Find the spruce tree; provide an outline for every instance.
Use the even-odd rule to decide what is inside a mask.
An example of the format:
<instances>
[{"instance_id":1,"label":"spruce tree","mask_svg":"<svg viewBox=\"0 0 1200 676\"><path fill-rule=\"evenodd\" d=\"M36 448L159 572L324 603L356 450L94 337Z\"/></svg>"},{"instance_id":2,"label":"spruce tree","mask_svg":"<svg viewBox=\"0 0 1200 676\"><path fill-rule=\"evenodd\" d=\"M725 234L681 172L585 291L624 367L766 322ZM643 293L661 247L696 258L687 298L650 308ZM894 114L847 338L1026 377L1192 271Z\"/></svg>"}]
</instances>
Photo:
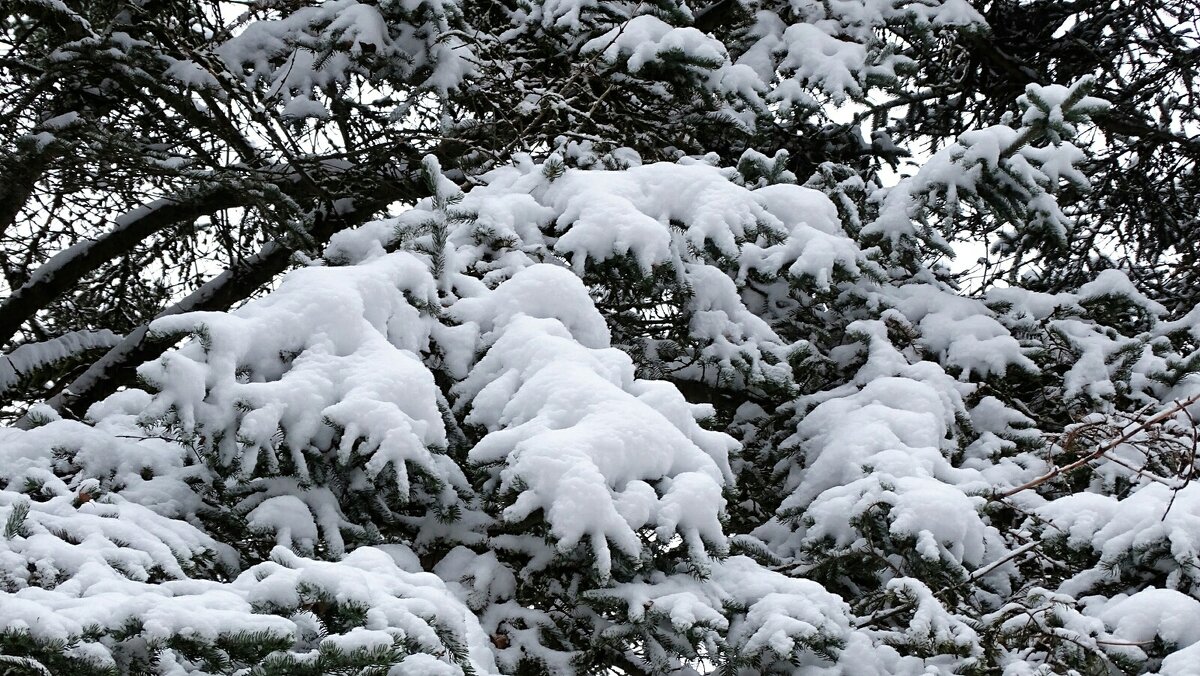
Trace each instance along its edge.
<instances>
[{"instance_id":1,"label":"spruce tree","mask_svg":"<svg viewBox=\"0 0 1200 676\"><path fill-rule=\"evenodd\" d=\"M1115 268L1078 242L1113 189L1094 130L1123 124L1136 100L1110 100L1112 73L1062 71L1062 55L1047 55L1018 88L946 120L965 81L930 82L956 62L1014 39L993 20L1048 5L986 6L965 1L915 2L338 0L237 6L193 0L51 4L18 0L4 21L0 240L6 295L0 302L0 390L9 422L0 431L0 674L1030 674L1193 673L1200 648L1198 437L1200 310L1142 275L1170 257ZM981 275L954 259L981 251Z\"/></svg>"}]
</instances>

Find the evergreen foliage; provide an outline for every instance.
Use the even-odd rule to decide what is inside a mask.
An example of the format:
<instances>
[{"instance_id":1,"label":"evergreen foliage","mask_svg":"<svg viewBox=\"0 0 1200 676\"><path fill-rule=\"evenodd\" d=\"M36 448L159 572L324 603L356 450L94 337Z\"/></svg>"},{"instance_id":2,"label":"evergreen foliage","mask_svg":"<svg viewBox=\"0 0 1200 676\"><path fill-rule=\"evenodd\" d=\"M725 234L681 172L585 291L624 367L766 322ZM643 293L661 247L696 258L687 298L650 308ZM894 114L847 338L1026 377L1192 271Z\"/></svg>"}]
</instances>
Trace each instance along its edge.
<instances>
[{"instance_id":1,"label":"evergreen foliage","mask_svg":"<svg viewBox=\"0 0 1200 676\"><path fill-rule=\"evenodd\" d=\"M6 294L0 302L0 397L0 674L378 674L424 676L579 674L1194 674L1200 659L1200 429L1200 311L1185 234L1194 166L1188 54L1196 52L1194 1L1073 2L674 0L339 0L231 4L196 0L12 1L0 21L0 259ZM1114 31L1116 14L1130 6L1148 21ZM1114 175L1152 157L1127 190Z\"/></svg>"}]
</instances>

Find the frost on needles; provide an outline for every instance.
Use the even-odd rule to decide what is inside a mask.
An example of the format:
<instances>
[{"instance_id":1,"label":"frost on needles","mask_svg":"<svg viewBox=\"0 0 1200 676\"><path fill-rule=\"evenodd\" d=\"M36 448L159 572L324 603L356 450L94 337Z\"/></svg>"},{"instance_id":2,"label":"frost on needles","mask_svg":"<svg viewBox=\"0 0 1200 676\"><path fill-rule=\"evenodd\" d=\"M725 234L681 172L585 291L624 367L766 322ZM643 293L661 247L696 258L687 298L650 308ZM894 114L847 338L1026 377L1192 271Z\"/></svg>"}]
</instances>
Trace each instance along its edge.
<instances>
[{"instance_id":1,"label":"frost on needles","mask_svg":"<svg viewBox=\"0 0 1200 676\"><path fill-rule=\"evenodd\" d=\"M273 225L262 251L128 333L83 329L14 347L0 366L0 391L27 386L41 372L94 349L106 354L75 381L90 386L147 343L164 348L133 365L137 376L73 416L74 384L0 432L0 674L383 674L413 676L580 674L1155 674L1196 676L1200 654L1200 493L1196 475L1200 400L1200 309L1169 308L1115 267L1059 289L1044 288L1020 260L1069 255L1078 198L1089 190L1087 125L1110 108L1087 76L1063 85L1029 85L1002 121L954 135L894 186L831 161L798 178L790 153L655 146L656 133L693 141L762 132L769 118L800 120L890 86L918 66L880 32L910 30L914 41L983 30L983 18L969 2L736 2L740 28L722 32L682 2L496 2L496 16L452 2L334 0L247 21L201 59L155 52L162 77L215 106L225 91L254 92L279 120L272 133L358 119L338 96L353 86L408 86L386 118L402 129L433 103L522 71L537 46L567 44L617 92L584 108L527 75L512 113L550 129L562 115L596 133L559 134L526 152L463 153L459 166L445 167L446 147L413 158L411 194L386 194L387 181L340 158L270 164L248 152L230 174L258 176L254 197L293 206L340 180L375 182ZM15 309L112 244L100 237L63 250L0 306ZM944 262L964 241L986 242L1010 270L981 289L966 288ZM227 310L210 304L224 281L284 251L283 273ZM619 138L608 104L680 113ZM438 131L471 146L471 121L446 115ZM51 148L62 119L26 141ZM120 61L157 44L128 38ZM227 176L209 200L246 188ZM67 4L29 3L70 18Z\"/></svg>"}]
</instances>

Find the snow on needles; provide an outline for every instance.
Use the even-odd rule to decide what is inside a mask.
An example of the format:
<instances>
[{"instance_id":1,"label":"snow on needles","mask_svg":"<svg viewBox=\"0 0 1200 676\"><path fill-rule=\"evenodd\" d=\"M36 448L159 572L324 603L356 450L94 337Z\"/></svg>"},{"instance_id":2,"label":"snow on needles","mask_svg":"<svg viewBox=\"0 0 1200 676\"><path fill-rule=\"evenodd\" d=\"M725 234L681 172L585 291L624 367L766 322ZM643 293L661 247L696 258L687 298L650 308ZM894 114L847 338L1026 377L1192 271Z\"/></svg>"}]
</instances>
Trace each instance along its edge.
<instances>
[{"instance_id":1,"label":"snow on needles","mask_svg":"<svg viewBox=\"0 0 1200 676\"><path fill-rule=\"evenodd\" d=\"M996 524L995 495L1043 476L1072 448L1046 442L1033 417L1010 405L1004 382L1055 368L1063 403L1096 412L1079 425L1101 427L1118 397L1151 403L1195 391L1189 380L1172 380L1168 337L1194 327L1158 321L1165 312L1114 271L1071 293L1053 295L1003 289L974 300L924 272L893 280L884 248L863 248L842 226L828 196L791 184L761 185L698 158L643 165L624 150L628 169L588 170L521 157L464 194L426 161L434 193L398 216L335 235L321 259L285 275L273 291L231 312L202 312L159 318L150 329L181 344L137 370L142 383L92 406L86 422L62 420L39 409L33 430L0 429L0 632L67 644L92 665L121 669L149 649L162 673L249 673L254 659L282 670L320 669L371 656L400 674L510 673L531 658L559 673L573 673L589 646L559 637L551 627L632 646L664 665L702 664L719 656L744 673L950 674L981 663L987 631L1018 633L1039 622L1085 646L1160 640L1182 650L1195 645L1198 489L1129 469L1150 436L1131 434L1096 466L1090 490L1063 495L1017 492L1023 544L1008 539ZM1022 587L1019 557L1035 546L1067 547L1090 564L1052 589ZM946 189L1005 154L982 139L933 167ZM1097 323L1091 309L1118 301L1122 331ZM111 340L105 334L38 349L47 355ZM721 390L747 394L723 427ZM382 40L352 11L354 41ZM910 217L917 192L901 185L899 221ZM1163 674L1188 674L1180 651L1161 662ZM772 495L747 497L746 481L763 481ZM222 665L187 648L200 643L220 652ZM1034 673L1023 656L1011 655L1012 673ZM1145 663L1147 651L1126 645L1123 657ZM1114 574L1136 583L1113 594ZM1183 435L1179 420L1155 434ZM1053 339L1064 353L1033 349Z\"/></svg>"}]
</instances>

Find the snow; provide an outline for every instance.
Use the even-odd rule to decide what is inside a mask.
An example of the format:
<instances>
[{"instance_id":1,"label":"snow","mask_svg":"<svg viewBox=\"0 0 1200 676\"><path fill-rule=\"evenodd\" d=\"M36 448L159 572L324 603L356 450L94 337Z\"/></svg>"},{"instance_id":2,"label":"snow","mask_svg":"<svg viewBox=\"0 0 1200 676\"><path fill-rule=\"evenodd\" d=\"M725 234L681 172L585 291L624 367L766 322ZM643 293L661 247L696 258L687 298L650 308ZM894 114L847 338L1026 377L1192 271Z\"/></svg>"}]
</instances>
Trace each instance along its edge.
<instances>
[{"instance_id":1,"label":"snow","mask_svg":"<svg viewBox=\"0 0 1200 676\"><path fill-rule=\"evenodd\" d=\"M574 274L562 268L544 264L527 267L484 297L464 299L454 306L452 312L461 322L473 322L484 333L502 332L519 317L555 319L568 331L572 339L585 347L601 349L609 346L609 336L607 326L602 316L595 309L586 289Z\"/></svg>"},{"instance_id":2,"label":"snow","mask_svg":"<svg viewBox=\"0 0 1200 676\"><path fill-rule=\"evenodd\" d=\"M826 193L792 184L790 171L749 178L707 156L660 163L578 142L541 162L520 155L463 193L431 157L423 163L433 194L394 216L334 235L320 258L284 275L271 291L230 312L167 313L148 329L175 347L138 369L141 383L92 406L84 423L32 408L28 430L0 428L0 630L70 643L72 654L119 667L151 644L163 672L199 673L178 638L224 647L243 632L261 632L299 662L338 652L408 651L387 673L422 675L516 672L526 659L570 675L591 648L644 656L666 672L726 658L739 673L902 674L967 672L994 658L1008 674L1032 673L1053 661L1022 647L1036 633L1156 668L1160 641L1162 674L1188 674L1200 640L1200 487L1181 480L1190 440L1186 413L1140 433L1129 413L1197 392L1182 368L1190 319L1174 320L1121 272L1107 270L1072 292L1049 294L1008 287L973 298L902 254L950 248L954 214L931 226L931 204L968 207L1006 171L1043 238L1063 239L1071 226L1053 197L1060 182L1079 183L1083 155L1063 137L1044 147L1014 146L1022 130L1005 125L965 133L901 184L872 196L880 215L855 236ZM891 21L961 26L982 21L966 2L792 2L803 21L787 25L780 12L760 10L734 63L723 43L664 11L597 21L597 2L558 0L512 10L532 30L567 31L586 56L629 77L686 56L690 72L716 91L786 109L861 96L866 82L902 65L871 41ZM435 96L477 75L451 3L329 1L245 26L219 53L246 83L263 82L286 115L323 116L322 92L345 85L359 60L373 53ZM0 365L0 387L85 349L128 349L147 334L92 331L16 347ZM1067 128L1069 89L1031 87L1023 123ZM1123 431L1131 435L1085 470L1005 496ZM188 87L210 86L195 63L173 61L166 72ZM631 310L612 298L643 283L656 295ZM87 250L86 242L49 260L36 282ZM1118 300L1138 315L1111 321L1094 309ZM746 162L781 167L788 158L747 152Z\"/></svg>"},{"instance_id":3,"label":"snow","mask_svg":"<svg viewBox=\"0 0 1200 676\"><path fill-rule=\"evenodd\" d=\"M644 268L671 260L670 231L661 226L674 220L686 223L685 240L697 248L710 241L720 250L733 254L737 252L736 237L743 237L761 220L779 222L769 216L749 192L734 185L716 168L700 164L674 165L660 163L632 168L621 172L582 172L571 170L548 187L544 200L559 213L558 223L561 228L569 224L571 228L556 242L556 249L571 258L577 268L582 269L589 259L603 261L615 253L630 253Z\"/></svg>"},{"instance_id":4,"label":"snow","mask_svg":"<svg viewBox=\"0 0 1200 676\"><path fill-rule=\"evenodd\" d=\"M780 45L778 49L784 53L777 66L780 71L808 85L818 88L828 94L836 101L842 101L848 96L861 94L859 83L859 73L866 64L866 48L861 44L840 40L827 32L819 25L799 23L787 27L779 37Z\"/></svg>"},{"instance_id":5,"label":"snow","mask_svg":"<svg viewBox=\"0 0 1200 676\"><path fill-rule=\"evenodd\" d=\"M712 565L709 578L704 585L697 585L681 575L667 577L649 584L641 583L619 585L597 595L621 600L628 609L631 619L637 620L648 614L664 614L678 630L686 631L702 627L718 630L728 629L728 640L744 654L771 653L782 660L805 655L811 645L823 639L844 640L851 632L847 606L843 601L811 581L791 578L764 569L748 557L734 556ZM744 608L731 623L721 609L729 605Z\"/></svg>"},{"instance_id":6,"label":"snow","mask_svg":"<svg viewBox=\"0 0 1200 676\"><path fill-rule=\"evenodd\" d=\"M422 2L424 24L397 26L386 19L379 7L354 0L329 0L316 5L298 9L281 18L249 22L238 34L223 43L215 50L231 72L243 77L247 83L266 82L285 105L284 110L298 117L317 113L314 93L326 87L345 85L350 73L364 71L357 59L366 51L391 61L391 66L404 76L420 73L425 77L421 85L435 91L444 92L454 89L475 72L470 47L449 28L448 13L458 10L452 3ZM320 44L333 46L328 53L320 54Z\"/></svg>"},{"instance_id":7,"label":"snow","mask_svg":"<svg viewBox=\"0 0 1200 676\"><path fill-rule=\"evenodd\" d=\"M855 396L838 398L822 404L804 416L796 432L809 449L804 480L790 499L797 501L809 501L828 488L847 485L861 473L860 465L871 464L875 454L898 448L907 449L905 457L928 473L943 464L939 449L946 432L944 420L946 411L942 400L931 387L905 379L893 377L873 379ZM836 453L823 451L827 446L836 448Z\"/></svg>"},{"instance_id":8,"label":"snow","mask_svg":"<svg viewBox=\"0 0 1200 676\"><path fill-rule=\"evenodd\" d=\"M612 569L609 541L625 555L637 556L642 547L634 529L645 525L645 518L629 523L617 509L618 499L628 507L628 498L617 497L629 482L660 482L659 504L649 506L650 511L665 512L660 525L660 538L679 532L692 546L700 549L704 538L720 546L723 542L719 521L722 470L712 456L731 450L733 442L702 433L681 397L671 401L655 396L654 404L685 408L671 420L637 396L642 388L625 353L609 348L589 348L575 341L568 328L556 318L536 318L522 313L500 328L486 355L456 391L472 407L466 421L493 430L470 451L469 459L478 464L505 463L498 488L502 492L518 484L523 487L514 503L504 511L506 520L517 522L543 509L560 550L570 550L585 538L595 552L597 570L606 577ZM523 288L537 280L559 281L558 275L544 276L542 267L528 268L496 290L503 296L507 284ZM544 312L543 294L558 287L543 286L539 292L507 297L523 299ZM560 300L572 297L569 289L557 294ZM645 496L644 488L634 488L637 494ZM696 442L710 448L708 454Z\"/></svg>"},{"instance_id":9,"label":"snow","mask_svg":"<svg viewBox=\"0 0 1200 676\"><path fill-rule=\"evenodd\" d=\"M1069 87L1057 84L1045 85L1032 84L1027 85L1025 94L1017 100L1025 108L1022 122L1027 125L1043 122L1047 122L1052 126L1065 124L1065 118L1072 111L1064 110L1064 106L1074 99L1076 103L1074 109L1091 113L1107 110L1111 105L1102 99L1081 95L1085 88L1090 88L1093 81L1089 76L1078 80ZM1074 135L1073 128L1068 134Z\"/></svg>"},{"instance_id":10,"label":"snow","mask_svg":"<svg viewBox=\"0 0 1200 676\"><path fill-rule=\"evenodd\" d=\"M915 175L903 179L893 187L881 190L872 198L880 204L878 216L864 227L864 234L884 237L896 248L903 239L916 237L952 256L953 251L947 238L955 238L954 223L971 208L986 208L985 200L1002 198L1025 217L1028 235L1056 246L1065 246L1073 224L1059 206L1056 195L1061 182L1067 182L1082 190L1088 190L1088 180L1076 165L1085 161L1086 155L1065 139L1074 135L1074 127L1061 129L1062 137L1054 136L1052 144L1040 147L1029 142L1046 132L1038 108L1032 100L1023 97L1019 102L1026 110L1025 127L1018 129L1005 124L965 132L922 164ZM1091 101L1084 103L1074 114L1085 120ZM929 224L934 218L941 222L936 226Z\"/></svg>"},{"instance_id":11,"label":"snow","mask_svg":"<svg viewBox=\"0 0 1200 676\"><path fill-rule=\"evenodd\" d=\"M188 88L199 89L219 86L219 82L214 75L193 60L172 60L169 66L163 73L163 77L177 81Z\"/></svg>"},{"instance_id":12,"label":"snow","mask_svg":"<svg viewBox=\"0 0 1200 676\"><path fill-rule=\"evenodd\" d=\"M38 370L44 368L88 350L105 349L112 347L119 343L121 337L106 329L96 331L78 331L67 333L43 342L21 344L5 354L0 362L0 392L4 392Z\"/></svg>"},{"instance_id":13,"label":"snow","mask_svg":"<svg viewBox=\"0 0 1200 676\"><path fill-rule=\"evenodd\" d=\"M1176 590L1148 588L1126 598L1114 598L1106 604L1098 616L1112 629L1114 637L1135 643L1149 642L1157 636L1174 646L1184 648L1200 642L1200 601Z\"/></svg>"},{"instance_id":14,"label":"snow","mask_svg":"<svg viewBox=\"0 0 1200 676\"><path fill-rule=\"evenodd\" d=\"M403 661L388 671L389 676L459 676L464 672L459 668L441 661L430 655L420 653L405 657Z\"/></svg>"},{"instance_id":15,"label":"snow","mask_svg":"<svg viewBox=\"0 0 1200 676\"><path fill-rule=\"evenodd\" d=\"M199 504L178 499L191 492L180 483L187 450L160 440L131 441L115 438L111 431L137 429L113 413L99 429L69 421L55 421L29 431L4 430L1 446L4 489L0 491L0 517L7 523L17 505L24 504L27 512L19 532L0 541L6 591L0 598L0 630L28 631L40 639L66 640L81 635L88 626L115 632L133 618L140 622L136 637L153 641L177 636L220 641L237 633L262 631L277 636L298 637L296 618L286 611L316 589L342 600L366 603L370 621L401 630L434 653L444 650L428 618L438 618L438 625L459 633L478 673L496 673L481 632L471 614L431 575L409 573L397 568L388 554L362 547L336 563L311 561L280 548L274 552L275 562L258 564L225 583L188 577L205 557L214 554L228 564L236 563L237 554L176 515L193 514ZM290 527L294 541L314 534L315 527L304 521L305 506L293 497L268 498L250 516L250 521ZM347 648L380 641L381 628L367 626L325 639ZM76 648L108 664L134 646L88 640ZM57 476L44 449L56 445L79 473L74 476L102 476L108 480L81 478L65 482ZM177 496L171 503L146 500L146 486L165 479L178 482L163 493ZM13 490L31 479L42 482L42 497L31 500ZM132 496L145 500L148 506L129 501Z\"/></svg>"},{"instance_id":16,"label":"snow","mask_svg":"<svg viewBox=\"0 0 1200 676\"><path fill-rule=\"evenodd\" d=\"M598 52L610 63L625 56L630 72L637 73L648 63L669 58L690 60L702 63L721 63L728 59L722 43L694 28L676 28L652 15L641 15L624 22L621 26L591 40L583 46L581 53L585 55Z\"/></svg>"},{"instance_id":17,"label":"snow","mask_svg":"<svg viewBox=\"0 0 1200 676\"><path fill-rule=\"evenodd\" d=\"M557 28L579 27L583 15L599 5L599 0L548 0L535 7L535 12L540 11L542 25L553 26Z\"/></svg>"},{"instance_id":18,"label":"snow","mask_svg":"<svg viewBox=\"0 0 1200 676\"><path fill-rule=\"evenodd\" d=\"M1183 487L1177 492L1162 484L1152 483L1121 500L1108 496L1085 493L1065 496L1041 506L1039 513L1064 532L1073 545L1086 547L1099 555L1101 563L1117 567L1157 551L1165 557L1161 563L1184 571L1200 563L1200 539L1196 534L1200 525L1200 491L1192 484ZM1064 588L1070 593L1082 594L1101 581L1087 572L1067 582ZM1178 572L1170 578L1179 579Z\"/></svg>"},{"instance_id":19,"label":"snow","mask_svg":"<svg viewBox=\"0 0 1200 676\"><path fill-rule=\"evenodd\" d=\"M317 527L305 502L294 496L288 495L280 495L265 500L247 514L247 523L253 529L275 532L278 544L284 547L311 552L318 536Z\"/></svg>"},{"instance_id":20,"label":"snow","mask_svg":"<svg viewBox=\"0 0 1200 676\"><path fill-rule=\"evenodd\" d=\"M1003 375L1011 366L1031 373L1037 371L1037 366L1023 351L1019 341L1006 330L979 301L948 293L937 288L922 284L911 284L893 290L895 307L913 324L920 328L923 342L928 349L938 354L940 363L962 369L961 379L967 380L971 375L987 376L992 374Z\"/></svg>"},{"instance_id":21,"label":"snow","mask_svg":"<svg viewBox=\"0 0 1200 676\"><path fill-rule=\"evenodd\" d=\"M1127 299L1156 317L1167 313L1166 308L1160 304L1145 297L1133 284L1123 272L1113 269L1101 271L1091 280L1080 287L1077 292L1080 302L1096 301L1109 297L1123 299Z\"/></svg>"},{"instance_id":22,"label":"snow","mask_svg":"<svg viewBox=\"0 0 1200 676\"><path fill-rule=\"evenodd\" d=\"M1163 659L1160 670L1156 673L1160 676L1197 676L1200 672L1200 644L1193 643L1192 645L1172 653Z\"/></svg>"},{"instance_id":23,"label":"snow","mask_svg":"<svg viewBox=\"0 0 1200 676\"><path fill-rule=\"evenodd\" d=\"M376 259L352 269L310 268L295 271L272 296L251 304L233 315L205 313L165 317L152 324L152 331L167 333L195 332L203 338L140 369L142 378L161 389L142 418L149 420L170 414L188 433L224 438L218 449L226 462L238 461L247 475L263 460L274 466L285 446L303 476L308 463L298 452L315 442L330 443L336 434L340 458L347 463L352 455L366 456L366 470L374 476L389 467L395 471L398 491L408 493L408 462L436 476L446 476L446 468L430 449L447 445L433 378L413 352L428 346L430 328L421 324L419 311L393 289L409 287L417 298L435 293L422 265L406 253ZM317 297L308 292L312 283L327 289ZM253 367L254 377L245 383L240 372ZM382 305L370 299L388 297L392 301Z\"/></svg>"}]
</instances>

